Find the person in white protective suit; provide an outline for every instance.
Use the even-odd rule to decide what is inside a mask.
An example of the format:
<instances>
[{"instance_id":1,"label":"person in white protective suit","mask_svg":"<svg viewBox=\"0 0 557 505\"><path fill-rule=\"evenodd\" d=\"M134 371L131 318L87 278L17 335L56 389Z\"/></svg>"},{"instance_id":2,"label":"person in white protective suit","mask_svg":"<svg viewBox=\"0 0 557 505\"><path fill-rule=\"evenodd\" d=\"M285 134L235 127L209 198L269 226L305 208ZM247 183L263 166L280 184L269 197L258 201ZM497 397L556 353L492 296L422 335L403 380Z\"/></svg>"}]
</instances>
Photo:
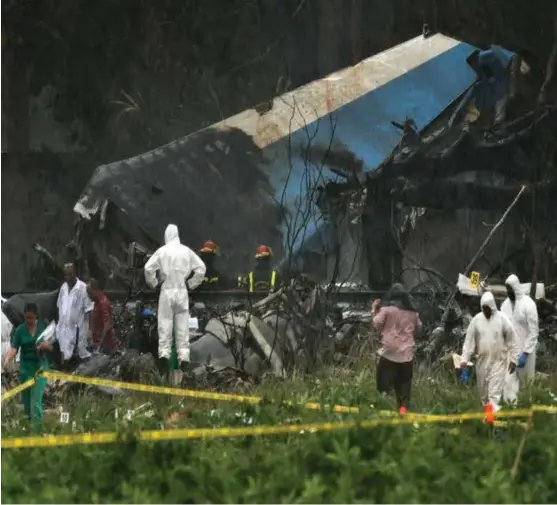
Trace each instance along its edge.
<instances>
[{"instance_id":1,"label":"person in white protective suit","mask_svg":"<svg viewBox=\"0 0 557 505\"><path fill-rule=\"evenodd\" d=\"M513 274L508 277L505 282L508 296L501 306L501 310L512 322L517 338L518 353L517 358L517 374L509 375L506 380L504 396L506 401L515 401L520 386L533 379L535 374L536 354L536 349L538 342L539 325L537 307L535 301L524 291L517 276Z\"/></svg>"},{"instance_id":2,"label":"person in white protective suit","mask_svg":"<svg viewBox=\"0 0 557 505\"><path fill-rule=\"evenodd\" d=\"M189 338L189 303L188 288L192 290L202 283L206 272L206 266L196 253L188 247L180 243L177 225L169 224L164 232L165 245L159 248L149 259L145 265L144 270L145 278L148 285L161 288L159 299L157 316L158 322L159 346L158 353L161 360L166 363L170 358L173 333L174 329L178 357L182 371L187 371L190 359ZM157 282L157 270L160 274Z\"/></svg>"},{"instance_id":3,"label":"person in white protective suit","mask_svg":"<svg viewBox=\"0 0 557 505\"><path fill-rule=\"evenodd\" d=\"M511 322L505 315L498 310L492 292L485 292L481 299L481 312L474 316L468 327L462 353L461 369L465 369L473 355L477 355L476 366L476 372L477 384L481 400L484 406L489 404L493 405L495 411L499 409L502 398L506 373L514 374L517 362L516 358L517 354L516 336Z\"/></svg>"}]
</instances>

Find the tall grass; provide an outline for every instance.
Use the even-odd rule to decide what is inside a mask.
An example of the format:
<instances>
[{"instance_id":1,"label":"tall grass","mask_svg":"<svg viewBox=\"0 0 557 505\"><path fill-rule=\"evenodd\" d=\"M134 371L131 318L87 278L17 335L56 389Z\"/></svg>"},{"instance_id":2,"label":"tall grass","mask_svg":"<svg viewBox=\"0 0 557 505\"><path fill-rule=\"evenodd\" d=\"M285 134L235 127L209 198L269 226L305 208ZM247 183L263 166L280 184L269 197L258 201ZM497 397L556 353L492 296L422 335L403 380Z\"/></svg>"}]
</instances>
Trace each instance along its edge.
<instances>
[{"instance_id":1,"label":"tall grass","mask_svg":"<svg viewBox=\"0 0 557 505\"><path fill-rule=\"evenodd\" d=\"M554 503L557 498L557 457L557 416L541 414L535 416L533 429L527 434L518 422L496 431L478 421L454 425L418 424L322 433L153 443L134 441L136 430L182 427L207 427L302 423L373 418L378 410L394 408L394 399L376 394L373 374L363 366L360 370L330 369L316 376L270 381L249 391L266 399L259 405L208 402L138 394L111 401L90 393L61 402L71 416L69 424L59 424L59 413L47 413L41 430L45 433L120 431L123 440L111 445L62 447L49 449L8 449L2 451L2 490L4 501L12 503L85 502L89 503L286 502L296 503L343 502L435 502L454 503L473 502ZM480 410L474 388L462 386L450 375L439 371L432 375L419 374L414 382L413 409L422 412L449 413ZM15 401L3 407L3 437L27 434L28 430ZM521 394L520 405L557 403L547 382L539 382ZM359 414L337 414L328 409L317 411L279 403L283 400L360 406ZM123 419L125 412L147 403L130 422ZM514 478L511 472L519 451L518 463ZM522 452L517 450L526 435ZM114 409L119 409L119 418L115 420Z\"/></svg>"}]
</instances>

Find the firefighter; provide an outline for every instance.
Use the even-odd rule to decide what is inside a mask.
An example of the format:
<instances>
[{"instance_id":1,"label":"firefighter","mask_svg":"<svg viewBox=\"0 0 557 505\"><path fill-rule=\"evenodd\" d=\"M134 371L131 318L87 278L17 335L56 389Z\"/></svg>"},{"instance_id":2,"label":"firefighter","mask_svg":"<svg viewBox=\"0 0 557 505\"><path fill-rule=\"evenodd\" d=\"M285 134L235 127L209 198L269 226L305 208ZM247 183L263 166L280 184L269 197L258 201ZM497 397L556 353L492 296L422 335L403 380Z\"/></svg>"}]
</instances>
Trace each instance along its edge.
<instances>
[{"instance_id":1,"label":"firefighter","mask_svg":"<svg viewBox=\"0 0 557 505\"><path fill-rule=\"evenodd\" d=\"M245 279L239 278L239 284L243 285L249 292L266 291L273 292L278 284L277 273L273 267L272 251L271 248L265 245L261 245L256 248L255 258L256 260L256 264L254 268Z\"/></svg>"},{"instance_id":2,"label":"firefighter","mask_svg":"<svg viewBox=\"0 0 557 505\"><path fill-rule=\"evenodd\" d=\"M213 240L206 240L203 244L199 251L199 255L200 257L207 267L204 279L198 290L201 291L205 291L222 289L223 280L215 266L215 261L218 254L218 246Z\"/></svg>"}]
</instances>

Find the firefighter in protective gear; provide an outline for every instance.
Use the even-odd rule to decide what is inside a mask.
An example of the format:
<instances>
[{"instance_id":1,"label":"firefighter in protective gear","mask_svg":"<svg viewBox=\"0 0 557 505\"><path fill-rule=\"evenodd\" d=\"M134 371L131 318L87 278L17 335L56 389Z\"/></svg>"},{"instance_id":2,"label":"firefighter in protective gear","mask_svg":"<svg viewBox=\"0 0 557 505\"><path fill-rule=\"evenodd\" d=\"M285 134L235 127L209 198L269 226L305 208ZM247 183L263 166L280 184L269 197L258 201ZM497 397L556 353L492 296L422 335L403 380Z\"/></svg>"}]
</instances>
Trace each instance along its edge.
<instances>
[{"instance_id":1,"label":"firefighter in protective gear","mask_svg":"<svg viewBox=\"0 0 557 505\"><path fill-rule=\"evenodd\" d=\"M481 400L484 406L489 404L493 405L495 411L499 409L502 398L506 373L513 374L516 368L517 345L516 336L511 321L502 313L498 310L492 293L486 291L481 298L481 311L471 321L467 331L462 353L461 369L465 369L472 356L477 354L476 367L477 384Z\"/></svg>"},{"instance_id":2,"label":"firefighter in protective gear","mask_svg":"<svg viewBox=\"0 0 557 505\"><path fill-rule=\"evenodd\" d=\"M517 374L508 375L505 394L505 399L509 401L515 401L518 389L528 381L533 379L535 374L536 352L539 330L537 306L534 300L523 289L517 276L513 274L508 277L505 282L508 296L501 306L501 310L511 321L517 337L518 352L516 357L518 365Z\"/></svg>"},{"instance_id":3,"label":"firefighter in protective gear","mask_svg":"<svg viewBox=\"0 0 557 505\"><path fill-rule=\"evenodd\" d=\"M247 287L249 292L263 291L267 291L271 292L275 290L277 283L277 274L272 265L272 252L271 248L265 245L261 245L256 248L255 258L256 262L255 268L248 274L246 279L238 278L239 286Z\"/></svg>"},{"instance_id":4,"label":"firefighter in protective gear","mask_svg":"<svg viewBox=\"0 0 557 505\"><path fill-rule=\"evenodd\" d=\"M171 354L173 327L175 336L176 347L181 369L186 372L190 360L189 337L189 300L188 289L193 290L202 283L206 270L206 266L196 253L186 246L180 243L177 225L169 224L165 231L165 245L159 248L150 258L145 265L144 270L146 282L152 287L161 284L157 316L158 322L159 346L158 354L161 361L167 361ZM159 271L160 279L157 283L157 271Z\"/></svg>"},{"instance_id":5,"label":"firefighter in protective gear","mask_svg":"<svg viewBox=\"0 0 557 505\"><path fill-rule=\"evenodd\" d=\"M218 246L213 240L206 240L203 244L199 251L199 255L206 266L206 272L203 281L198 289L201 291L206 291L220 289L221 279L219 273L215 267L215 261L218 254Z\"/></svg>"}]
</instances>

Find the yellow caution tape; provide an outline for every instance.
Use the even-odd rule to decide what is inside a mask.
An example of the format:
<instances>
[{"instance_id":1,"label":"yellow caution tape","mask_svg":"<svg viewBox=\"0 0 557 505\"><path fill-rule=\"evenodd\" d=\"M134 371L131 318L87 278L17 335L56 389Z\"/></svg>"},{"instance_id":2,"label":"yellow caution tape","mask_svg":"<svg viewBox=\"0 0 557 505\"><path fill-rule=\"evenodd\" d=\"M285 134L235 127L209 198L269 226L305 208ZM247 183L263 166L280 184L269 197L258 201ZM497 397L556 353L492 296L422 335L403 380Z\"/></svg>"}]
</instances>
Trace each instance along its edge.
<instances>
[{"instance_id":1,"label":"yellow caution tape","mask_svg":"<svg viewBox=\"0 0 557 505\"><path fill-rule=\"evenodd\" d=\"M42 376L47 378L91 385L111 387L155 394L161 394L199 399L256 404L260 403L265 400L261 397L220 393L207 391L183 389L173 387L157 386L81 376L49 371L41 372ZM351 413L356 414L361 411L358 407L339 405L325 405L315 402L299 403L292 401L286 401L282 404L292 406L300 405L311 410L331 409L334 413ZM395 416L399 414L394 411L379 411L381 415ZM421 417L426 414L414 413L410 414L416 417Z\"/></svg>"},{"instance_id":2,"label":"yellow caution tape","mask_svg":"<svg viewBox=\"0 0 557 505\"><path fill-rule=\"evenodd\" d=\"M44 377L57 380L61 380L99 386L111 387L155 394L161 394L199 399L256 404L260 403L265 400L261 397L220 393L197 390L191 390L173 387L157 386L96 378L73 375L57 372L45 371L41 373ZM334 413L351 413L356 414L361 411L358 407L339 405L325 405L315 402L298 403L293 401L284 401L282 404L292 406L300 405L311 410L331 409ZM380 411L381 415L395 416L399 414L394 411ZM414 413L410 414L416 417L421 417L427 414Z\"/></svg>"},{"instance_id":3,"label":"yellow caution tape","mask_svg":"<svg viewBox=\"0 0 557 505\"><path fill-rule=\"evenodd\" d=\"M292 433L301 434L305 432L312 433L355 428L369 428L383 425L406 424L413 424L416 420L404 419L386 419L358 422L353 421L332 423L262 426L191 429L159 430L143 431L138 434L138 440L145 441L189 440L203 438L228 438L244 436L256 436L286 434ZM72 435L2 439L1 448L55 447L65 445L76 445L110 443L117 440L117 433L101 433L97 434Z\"/></svg>"},{"instance_id":4,"label":"yellow caution tape","mask_svg":"<svg viewBox=\"0 0 557 505\"><path fill-rule=\"evenodd\" d=\"M111 387L149 393L160 394L218 401L224 401L254 404L261 403L264 399L256 396L238 395L195 390L190 390L178 388L134 383L90 377L86 377L50 371L40 371L39 374L46 378L61 380L99 386ZM359 413L360 409L356 407L337 405L330 406L312 402L308 402L300 405L312 410L330 409L337 413ZM31 379L3 394L2 401L7 400L33 385L35 379ZM428 420L439 418L443 420L444 416L416 413L410 413L413 419ZM528 412L557 412L557 407L541 406L533 406ZM396 416L397 412L389 411L380 411L379 415ZM297 402L287 401L283 404L294 406ZM499 412L496 416L508 415L511 411L503 413ZM460 414L465 417L468 414ZM466 420L463 416L460 420Z\"/></svg>"},{"instance_id":5,"label":"yellow caution tape","mask_svg":"<svg viewBox=\"0 0 557 505\"><path fill-rule=\"evenodd\" d=\"M2 394L1 399L2 402L11 398L17 395L23 391L31 387L35 384L35 378L32 378L6 392Z\"/></svg>"},{"instance_id":6,"label":"yellow caution tape","mask_svg":"<svg viewBox=\"0 0 557 505\"><path fill-rule=\"evenodd\" d=\"M206 391L192 390L171 387L157 386L117 381L99 378L86 377L50 371L42 371L38 374L48 379L61 380L99 386L111 387L149 393L169 395L209 400L234 402L254 404L260 403L265 400L260 397L218 393ZM330 409L336 413L359 413L360 409L357 407L338 405L329 406L315 402L302 403L301 406L313 410ZM2 396L2 401L9 399L25 389L33 385L34 379L31 380L14 388ZM393 416L398 414L393 411L379 411L381 415ZM291 401L286 401L282 403L291 406L300 405L299 403ZM415 416L422 415L416 413Z\"/></svg>"},{"instance_id":7,"label":"yellow caution tape","mask_svg":"<svg viewBox=\"0 0 557 505\"><path fill-rule=\"evenodd\" d=\"M104 379L100 378L95 378L66 374L58 372L44 371L41 375L47 378L98 386L112 387L148 393L161 394L184 397L218 401L238 402L242 403L257 404L262 402L264 398L253 396L236 395L195 390L191 390L172 387L157 386ZM355 407L336 405L332 407L313 402L309 402L302 405L306 408L313 410L318 410L330 408L335 412L340 413L358 413L359 409ZM288 401L284 404L291 405L296 405L295 402Z\"/></svg>"},{"instance_id":8,"label":"yellow caution tape","mask_svg":"<svg viewBox=\"0 0 557 505\"><path fill-rule=\"evenodd\" d=\"M411 415L393 419L379 419L363 421L353 421L330 423L264 426L236 427L192 429L157 430L139 432L138 437L139 441L155 441L188 440L204 438L228 438L250 436L261 436L287 434L298 434L324 432L357 428L366 429L382 426L405 425L419 423L425 424L429 423L454 422L469 420L480 420L484 418L485 413L467 413L465 414L443 415L430 416L426 415L418 418ZM5 449L12 448L53 447L73 445L84 445L110 443L117 441L118 437L116 433L81 434L35 437L10 438L1 440L1 447ZM498 417L526 417L531 415L533 411L540 411L557 413L557 408L551 407L538 406L534 409L500 412L496 413Z\"/></svg>"},{"instance_id":9,"label":"yellow caution tape","mask_svg":"<svg viewBox=\"0 0 557 505\"><path fill-rule=\"evenodd\" d=\"M72 445L84 445L104 443L111 443L117 440L117 433L100 433L98 434L60 435L51 435L43 437L38 436L1 439L1 448L21 448L44 447L56 447Z\"/></svg>"}]
</instances>

